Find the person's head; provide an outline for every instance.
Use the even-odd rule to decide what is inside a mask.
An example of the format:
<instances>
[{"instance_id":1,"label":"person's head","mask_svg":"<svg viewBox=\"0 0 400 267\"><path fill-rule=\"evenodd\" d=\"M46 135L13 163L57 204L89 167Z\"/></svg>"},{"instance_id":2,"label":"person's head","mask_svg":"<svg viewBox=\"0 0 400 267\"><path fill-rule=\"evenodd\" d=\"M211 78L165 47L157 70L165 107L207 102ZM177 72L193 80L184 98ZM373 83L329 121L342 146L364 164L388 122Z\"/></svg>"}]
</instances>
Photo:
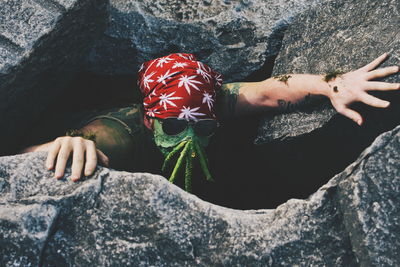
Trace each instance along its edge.
<instances>
[{"instance_id":1,"label":"person's head","mask_svg":"<svg viewBox=\"0 0 400 267\"><path fill-rule=\"evenodd\" d=\"M146 62L140 67L138 78L138 83L144 97L143 104L145 114L144 123L153 132L155 142L165 157L163 171L167 169L173 157L181 150L179 157L171 174L170 181L173 182L183 163L186 163L185 177L185 189L189 191L191 182L186 182L192 179L193 158L198 158L202 169L207 180L212 180L207 164L208 161L203 150L209 144L209 139L215 131L218 125L215 109L216 92L222 84L222 79L221 75L199 61L191 54L185 54L177 53Z\"/></svg>"},{"instance_id":2,"label":"person's head","mask_svg":"<svg viewBox=\"0 0 400 267\"><path fill-rule=\"evenodd\" d=\"M206 65L196 60L195 55L178 53L155 59L144 63L141 67L138 77L139 86L144 96L143 103L145 114L144 122L147 127L153 131L155 142L160 149L164 154L168 154L171 150L184 140L191 139L203 147L208 145L209 139L218 126L217 118L215 114L215 108L216 92L222 84L222 79L220 74L214 71Z\"/></svg>"}]
</instances>

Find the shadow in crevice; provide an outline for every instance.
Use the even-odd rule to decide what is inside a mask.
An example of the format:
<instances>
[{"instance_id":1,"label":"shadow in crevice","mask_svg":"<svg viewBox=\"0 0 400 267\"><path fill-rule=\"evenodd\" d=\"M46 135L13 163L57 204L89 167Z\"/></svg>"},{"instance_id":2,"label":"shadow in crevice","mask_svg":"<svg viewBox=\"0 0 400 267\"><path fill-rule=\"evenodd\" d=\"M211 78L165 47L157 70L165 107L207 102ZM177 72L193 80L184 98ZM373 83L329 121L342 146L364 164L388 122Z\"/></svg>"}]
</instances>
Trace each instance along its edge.
<instances>
[{"instance_id":1,"label":"shadow in crevice","mask_svg":"<svg viewBox=\"0 0 400 267\"><path fill-rule=\"evenodd\" d=\"M76 128L80 121L85 117L98 110L104 110L110 108L123 106L132 103L140 103L141 99L141 95L136 85L136 77L132 75L101 75L90 73L80 73L75 79L66 86L67 89L57 96L53 101L46 109L38 120L33 123L34 126L30 129L30 134L25 136L25 139L20 142L20 148L49 141L59 136L65 135L66 130Z\"/></svg>"},{"instance_id":2,"label":"shadow in crevice","mask_svg":"<svg viewBox=\"0 0 400 267\"><path fill-rule=\"evenodd\" d=\"M391 130L400 124L400 119L398 115L400 111L399 105L394 105L387 109L379 109L358 104L351 107L361 113L366 120L362 128L347 118L337 115L321 128L308 134L291 139L282 140L260 145L251 145L257 126L257 119L253 118L225 126L225 131L215 138L211 154L214 158L212 167L216 177L216 183L211 188L204 185L202 189L198 189L197 195L219 205L241 209L251 209L274 208L292 198L305 199L328 181L336 174L342 172L345 168L356 160L363 150L367 148L381 133ZM386 92L376 95L383 99L390 99L392 103L400 103L400 97L399 92Z\"/></svg>"}]
</instances>

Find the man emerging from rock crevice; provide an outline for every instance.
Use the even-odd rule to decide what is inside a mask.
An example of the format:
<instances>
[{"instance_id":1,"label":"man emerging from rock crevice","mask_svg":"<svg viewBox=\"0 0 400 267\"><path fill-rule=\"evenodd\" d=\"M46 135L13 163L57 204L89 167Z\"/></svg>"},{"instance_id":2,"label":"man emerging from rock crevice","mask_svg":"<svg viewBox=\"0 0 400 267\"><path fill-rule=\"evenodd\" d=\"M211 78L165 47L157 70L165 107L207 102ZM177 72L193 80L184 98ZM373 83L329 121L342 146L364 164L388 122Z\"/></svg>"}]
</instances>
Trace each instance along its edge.
<instances>
[{"instance_id":1,"label":"man emerging from rock crevice","mask_svg":"<svg viewBox=\"0 0 400 267\"><path fill-rule=\"evenodd\" d=\"M94 173L98 161L107 166L122 170L160 172L162 164L164 171L171 172L170 181L174 181L181 168L185 167L185 189L190 191L192 164L197 162L208 180L212 180L204 150L220 122L251 114L276 110L286 111L293 110L313 97L319 96L328 97L336 111L362 126L363 119L359 113L349 108L352 103L359 102L378 108L387 108L390 103L368 94L369 90L400 90L400 84L372 81L399 72L398 66L375 69L388 57L386 53L377 58L362 68L346 73L338 72L320 75L302 74L288 74L270 78L260 82L232 83L223 84L221 75L202 62L198 62L194 54L176 53L143 63L139 72L138 82L144 98L143 105L135 105L117 110L107 111L85 122L80 131L84 135L90 133L95 135L95 142L80 136L64 136L47 143L26 148L23 152L47 151L46 168L55 170L55 179L63 178L68 159L72 156L71 180L78 181L83 175L88 176Z\"/></svg>"}]
</instances>

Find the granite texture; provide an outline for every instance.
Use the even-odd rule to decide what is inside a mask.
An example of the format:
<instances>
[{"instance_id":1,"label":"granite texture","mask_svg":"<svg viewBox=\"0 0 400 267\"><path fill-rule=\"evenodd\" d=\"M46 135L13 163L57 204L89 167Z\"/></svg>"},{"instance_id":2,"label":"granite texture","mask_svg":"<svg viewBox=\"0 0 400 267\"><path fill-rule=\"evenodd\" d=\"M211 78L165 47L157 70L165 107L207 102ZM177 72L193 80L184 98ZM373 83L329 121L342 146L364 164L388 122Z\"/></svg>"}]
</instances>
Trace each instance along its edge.
<instances>
[{"instance_id":1,"label":"granite texture","mask_svg":"<svg viewBox=\"0 0 400 267\"><path fill-rule=\"evenodd\" d=\"M130 0L124 1L110 0L110 23L102 38L97 41L88 57L88 70L98 73L119 75L124 74L135 74L142 62L173 52L183 52L194 53L198 58L211 66L224 75L226 81L236 81L244 78L251 73L261 68L268 58L274 57L278 53L283 33L293 16L308 8L328 0L313 0L309 1L301 0L280 1L264 0L191 0L187 1L173 0L152 1L148 0Z\"/></svg>"},{"instance_id":2,"label":"granite texture","mask_svg":"<svg viewBox=\"0 0 400 267\"><path fill-rule=\"evenodd\" d=\"M99 167L93 176L76 183L68 179L54 180L51 172L43 169L45 154L40 152L0 158L0 241L0 264L7 266L13 265L36 266L117 266L121 265L142 266L286 266L290 265L309 266L395 266L400 264L398 251L400 236L400 186L400 126L383 134L351 165L305 200L292 199L274 209L248 210L234 210L211 204L183 191L160 176L144 173L127 173Z\"/></svg>"}]
</instances>

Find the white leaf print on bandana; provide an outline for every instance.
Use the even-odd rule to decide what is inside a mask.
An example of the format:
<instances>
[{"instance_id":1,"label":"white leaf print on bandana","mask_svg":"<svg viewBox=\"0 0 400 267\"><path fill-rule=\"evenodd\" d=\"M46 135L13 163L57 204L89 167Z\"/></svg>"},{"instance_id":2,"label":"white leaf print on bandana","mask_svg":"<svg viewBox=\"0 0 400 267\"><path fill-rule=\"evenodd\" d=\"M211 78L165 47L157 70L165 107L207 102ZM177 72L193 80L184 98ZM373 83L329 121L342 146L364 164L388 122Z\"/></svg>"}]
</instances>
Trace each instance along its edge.
<instances>
[{"instance_id":1,"label":"white leaf print on bandana","mask_svg":"<svg viewBox=\"0 0 400 267\"><path fill-rule=\"evenodd\" d=\"M164 58L160 58L157 62L156 68L157 67L163 67L163 64L166 63L170 63L168 62L174 60L168 57L162 57Z\"/></svg>"},{"instance_id":2,"label":"white leaf print on bandana","mask_svg":"<svg viewBox=\"0 0 400 267\"><path fill-rule=\"evenodd\" d=\"M167 104L171 105L172 106L176 107L176 105L172 100L182 99L182 97L174 97L172 96L176 93L174 92L173 92L169 94L161 94L160 99L160 100L159 104L164 107L165 110L167 110Z\"/></svg>"},{"instance_id":3,"label":"white leaf print on bandana","mask_svg":"<svg viewBox=\"0 0 400 267\"><path fill-rule=\"evenodd\" d=\"M199 91L201 90L194 84L203 84L202 82L195 80L196 75L190 76L184 75L178 80L180 81L178 85L178 87L182 87L182 85L184 86L186 90L189 95L191 94L190 87L191 87Z\"/></svg>"},{"instance_id":4,"label":"white leaf print on bandana","mask_svg":"<svg viewBox=\"0 0 400 267\"><path fill-rule=\"evenodd\" d=\"M178 117L179 118L183 118L189 121L191 119L195 121L196 121L199 119L195 116L204 116L205 114L199 112L195 112L201 108L199 107L198 107L191 109L190 106L188 107L183 106L182 110L181 108L181 112Z\"/></svg>"},{"instance_id":5,"label":"white leaf print on bandana","mask_svg":"<svg viewBox=\"0 0 400 267\"><path fill-rule=\"evenodd\" d=\"M143 78L143 82L144 86L148 89L150 89L149 83L154 82L154 80L150 79L155 73L156 72L152 72L152 73L148 75Z\"/></svg>"},{"instance_id":6,"label":"white leaf print on bandana","mask_svg":"<svg viewBox=\"0 0 400 267\"><path fill-rule=\"evenodd\" d=\"M212 95L211 95L207 93L203 93L203 98L202 103L207 103L209 109L211 112L211 108L212 108L214 103L214 99L213 99Z\"/></svg>"},{"instance_id":7,"label":"white leaf print on bandana","mask_svg":"<svg viewBox=\"0 0 400 267\"><path fill-rule=\"evenodd\" d=\"M171 78L174 75L180 72L174 72L170 74L169 75L170 70L166 70L168 71L164 74L159 76L157 81L158 83L162 82L165 86L166 84L166 80Z\"/></svg>"}]
</instances>

